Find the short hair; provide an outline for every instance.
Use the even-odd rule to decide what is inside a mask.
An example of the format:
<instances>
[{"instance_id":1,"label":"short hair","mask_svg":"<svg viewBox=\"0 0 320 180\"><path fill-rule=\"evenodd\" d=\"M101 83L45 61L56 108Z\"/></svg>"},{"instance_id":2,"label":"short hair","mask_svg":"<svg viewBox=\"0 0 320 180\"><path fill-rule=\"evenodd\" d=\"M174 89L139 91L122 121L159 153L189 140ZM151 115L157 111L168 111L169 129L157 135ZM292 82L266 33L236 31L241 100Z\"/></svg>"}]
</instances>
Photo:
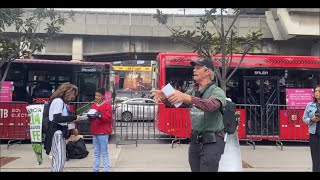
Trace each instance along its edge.
<instances>
[{"instance_id":1,"label":"short hair","mask_svg":"<svg viewBox=\"0 0 320 180\"><path fill-rule=\"evenodd\" d=\"M104 96L105 94L105 88L100 88L95 91L96 92L97 92Z\"/></svg>"},{"instance_id":2,"label":"short hair","mask_svg":"<svg viewBox=\"0 0 320 180\"><path fill-rule=\"evenodd\" d=\"M212 69L208 69L210 72L210 77L211 81L213 81L215 76L214 70L213 72Z\"/></svg>"}]
</instances>

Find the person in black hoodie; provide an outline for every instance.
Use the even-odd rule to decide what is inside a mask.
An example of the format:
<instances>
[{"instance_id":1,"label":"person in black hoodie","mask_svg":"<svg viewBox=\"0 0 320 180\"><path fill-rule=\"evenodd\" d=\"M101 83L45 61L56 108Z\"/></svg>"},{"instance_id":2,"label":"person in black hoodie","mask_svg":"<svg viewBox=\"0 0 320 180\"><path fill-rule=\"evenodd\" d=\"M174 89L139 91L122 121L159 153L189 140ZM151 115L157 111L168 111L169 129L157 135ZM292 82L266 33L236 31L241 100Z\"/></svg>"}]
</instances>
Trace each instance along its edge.
<instances>
[{"instance_id":1,"label":"person in black hoodie","mask_svg":"<svg viewBox=\"0 0 320 180\"><path fill-rule=\"evenodd\" d=\"M46 151L47 156L52 151L52 157L51 172L62 172L63 170L66 158L66 144L65 139L69 138L71 134L71 130L75 128L75 122L88 119L86 115L82 116L76 115L71 115L69 105L70 102L74 100L78 92L78 88L74 85L69 83L62 83L59 87L52 95L50 98L51 103L49 109L49 120L48 129L45 137L44 144L44 148Z\"/></svg>"}]
</instances>

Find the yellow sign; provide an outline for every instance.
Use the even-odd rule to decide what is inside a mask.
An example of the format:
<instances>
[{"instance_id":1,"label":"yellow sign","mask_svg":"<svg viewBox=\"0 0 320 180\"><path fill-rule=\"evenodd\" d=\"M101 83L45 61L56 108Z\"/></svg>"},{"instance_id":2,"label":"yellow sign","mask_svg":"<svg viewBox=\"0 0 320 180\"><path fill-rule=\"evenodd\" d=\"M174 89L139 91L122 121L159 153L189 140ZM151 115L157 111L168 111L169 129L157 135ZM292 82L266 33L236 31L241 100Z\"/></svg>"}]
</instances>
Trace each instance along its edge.
<instances>
[{"instance_id":1,"label":"yellow sign","mask_svg":"<svg viewBox=\"0 0 320 180\"><path fill-rule=\"evenodd\" d=\"M119 71L150 71L152 70L151 66L113 66L114 68L114 70Z\"/></svg>"}]
</instances>

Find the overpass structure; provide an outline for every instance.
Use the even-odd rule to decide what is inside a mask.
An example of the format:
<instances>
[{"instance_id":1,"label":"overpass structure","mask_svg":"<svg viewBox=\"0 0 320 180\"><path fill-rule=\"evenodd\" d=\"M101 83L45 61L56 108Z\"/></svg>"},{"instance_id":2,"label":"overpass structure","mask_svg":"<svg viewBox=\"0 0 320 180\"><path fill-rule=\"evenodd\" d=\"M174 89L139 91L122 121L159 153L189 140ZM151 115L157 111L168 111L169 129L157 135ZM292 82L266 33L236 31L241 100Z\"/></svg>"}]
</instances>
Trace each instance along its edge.
<instances>
[{"instance_id":1,"label":"overpass structure","mask_svg":"<svg viewBox=\"0 0 320 180\"><path fill-rule=\"evenodd\" d=\"M111 61L134 60L154 60L157 54L164 51L173 52L192 52L191 47L180 42L173 42L170 38L171 33L166 27L161 25L153 18L153 14L129 13L91 12L80 12L75 12L75 21L69 21L63 28L63 34L58 38L47 43L43 51L34 53L34 58L51 59L77 60L92 61ZM261 12L244 15L241 15L235 24L238 36L246 35L250 30L261 30L263 34L262 48L253 53L296 55L320 55L320 8L278 8L272 9L260 8ZM186 30L195 30L198 19L202 16L196 15L168 15L168 26L176 28L182 28ZM224 16L224 22L230 24L235 16L229 15ZM13 27L6 30L9 32L15 32ZM207 28L213 32L215 31L213 26ZM27 16L32 11L27 11ZM68 13L63 11L60 13Z\"/></svg>"}]
</instances>

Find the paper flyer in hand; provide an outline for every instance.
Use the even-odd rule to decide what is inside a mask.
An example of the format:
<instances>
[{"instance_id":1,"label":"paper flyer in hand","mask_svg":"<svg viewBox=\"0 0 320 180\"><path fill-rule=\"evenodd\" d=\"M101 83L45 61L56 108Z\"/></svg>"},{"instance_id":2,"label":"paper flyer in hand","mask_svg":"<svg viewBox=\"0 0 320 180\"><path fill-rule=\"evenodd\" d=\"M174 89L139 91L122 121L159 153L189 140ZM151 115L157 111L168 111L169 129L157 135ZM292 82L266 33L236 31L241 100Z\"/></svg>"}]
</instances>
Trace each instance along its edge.
<instances>
[{"instance_id":1,"label":"paper flyer in hand","mask_svg":"<svg viewBox=\"0 0 320 180\"><path fill-rule=\"evenodd\" d=\"M166 97L167 97L171 94L175 92L175 90L169 82L163 89L162 87L162 90ZM176 108L180 106L182 103L183 102L177 102L179 103L175 103L174 105Z\"/></svg>"},{"instance_id":2,"label":"paper flyer in hand","mask_svg":"<svg viewBox=\"0 0 320 180\"><path fill-rule=\"evenodd\" d=\"M93 115L98 111L94 109L90 109L87 113L84 114L91 115Z\"/></svg>"}]
</instances>

